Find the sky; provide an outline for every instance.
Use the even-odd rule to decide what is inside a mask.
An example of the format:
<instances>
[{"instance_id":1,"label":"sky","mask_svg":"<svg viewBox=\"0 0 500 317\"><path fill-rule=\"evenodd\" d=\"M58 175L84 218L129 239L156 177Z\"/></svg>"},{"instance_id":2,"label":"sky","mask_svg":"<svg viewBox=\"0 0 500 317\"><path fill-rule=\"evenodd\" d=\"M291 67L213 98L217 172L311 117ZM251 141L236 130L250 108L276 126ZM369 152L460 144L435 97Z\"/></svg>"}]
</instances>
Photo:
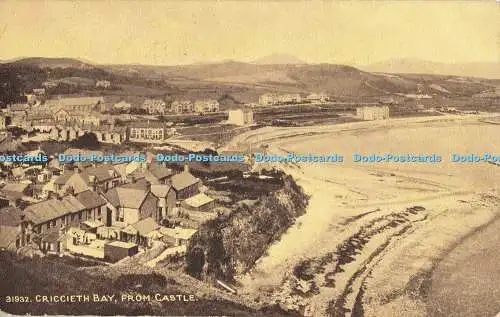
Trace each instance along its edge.
<instances>
[{"instance_id":1,"label":"sky","mask_svg":"<svg viewBox=\"0 0 500 317\"><path fill-rule=\"evenodd\" d=\"M98 63L169 65L227 60L250 61L272 54L289 54L310 63L333 63L355 65L364 65L392 59L406 58L451 63L500 61L500 2L490 1L314 1L181 1L48 1L0 0L0 60L32 56L55 57L74 57Z\"/></svg>"}]
</instances>

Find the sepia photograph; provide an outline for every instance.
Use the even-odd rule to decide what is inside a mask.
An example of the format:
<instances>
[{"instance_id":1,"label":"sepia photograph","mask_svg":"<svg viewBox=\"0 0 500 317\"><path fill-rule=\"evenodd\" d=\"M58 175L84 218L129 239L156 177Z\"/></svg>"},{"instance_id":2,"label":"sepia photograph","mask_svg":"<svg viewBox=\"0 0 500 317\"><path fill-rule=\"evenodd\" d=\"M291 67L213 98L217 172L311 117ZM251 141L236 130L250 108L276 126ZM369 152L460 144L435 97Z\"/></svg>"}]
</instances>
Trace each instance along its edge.
<instances>
[{"instance_id":1,"label":"sepia photograph","mask_svg":"<svg viewBox=\"0 0 500 317\"><path fill-rule=\"evenodd\" d=\"M172 0L2 0L0 4L0 316L156 316L317 317L500 317L500 1L460 1Z\"/></svg>"}]
</instances>

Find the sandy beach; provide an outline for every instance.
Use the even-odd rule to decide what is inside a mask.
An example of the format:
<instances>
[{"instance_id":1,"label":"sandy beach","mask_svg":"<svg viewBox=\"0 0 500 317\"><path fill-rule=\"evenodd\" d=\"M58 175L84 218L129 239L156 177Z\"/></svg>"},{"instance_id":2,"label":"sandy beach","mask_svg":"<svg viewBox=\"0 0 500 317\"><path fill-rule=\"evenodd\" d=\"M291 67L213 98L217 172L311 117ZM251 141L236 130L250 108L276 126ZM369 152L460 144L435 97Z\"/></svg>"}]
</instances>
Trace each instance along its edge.
<instances>
[{"instance_id":1,"label":"sandy beach","mask_svg":"<svg viewBox=\"0 0 500 317\"><path fill-rule=\"evenodd\" d=\"M490 222L500 213L498 194L500 174L496 165L481 163L475 165L451 163L446 157L438 164L373 163L369 164L352 163L350 157L343 163L324 163L275 164L293 176L311 197L308 210L259 261L252 272L238 278L242 284L241 295L263 303L279 303L285 307L301 310L306 316L428 316L428 304L421 295L439 259L463 237ZM254 146L267 144L269 153L340 153L348 157L356 152L367 153L391 152L440 153L445 156L451 152L464 153L494 152L498 144L498 126L481 122L477 116L445 116L434 118L414 118L302 128L264 128L240 135L228 146L245 143Z\"/></svg>"}]
</instances>

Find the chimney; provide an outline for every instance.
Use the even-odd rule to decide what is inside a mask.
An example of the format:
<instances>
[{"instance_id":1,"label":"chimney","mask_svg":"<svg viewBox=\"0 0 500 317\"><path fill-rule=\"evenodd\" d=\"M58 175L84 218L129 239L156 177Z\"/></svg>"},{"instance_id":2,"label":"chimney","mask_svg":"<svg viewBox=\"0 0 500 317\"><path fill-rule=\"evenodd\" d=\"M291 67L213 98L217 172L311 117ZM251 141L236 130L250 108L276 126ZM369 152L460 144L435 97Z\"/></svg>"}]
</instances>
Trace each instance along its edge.
<instances>
[{"instance_id":1,"label":"chimney","mask_svg":"<svg viewBox=\"0 0 500 317\"><path fill-rule=\"evenodd\" d=\"M186 163L184 163L184 172L189 172L189 165Z\"/></svg>"}]
</instances>

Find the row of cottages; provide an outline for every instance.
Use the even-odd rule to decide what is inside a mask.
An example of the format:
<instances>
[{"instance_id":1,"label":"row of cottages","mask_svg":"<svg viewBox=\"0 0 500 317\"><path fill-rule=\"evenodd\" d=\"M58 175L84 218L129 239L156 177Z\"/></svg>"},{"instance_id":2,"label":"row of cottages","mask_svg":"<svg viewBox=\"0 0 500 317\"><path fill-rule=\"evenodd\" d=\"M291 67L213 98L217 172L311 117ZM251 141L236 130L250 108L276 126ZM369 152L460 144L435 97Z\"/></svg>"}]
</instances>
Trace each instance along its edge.
<instances>
[{"instance_id":1,"label":"row of cottages","mask_svg":"<svg viewBox=\"0 0 500 317\"><path fill-rule=\"evenodd\" d=\"M163 100L159 99L146 99L141 107L145 110L150 114L158 114L163 115L169 112L178 113L203 113L218 112L220 107L219 101L212 99L198 100L193 103L189 100L177 100L168 105Z\"/></svg>"},{"instance_id":2,"label":"row of cottages","mask_svg":"<svg viewBox=\"0 0 500 317\"><path fill-rule=\"evenodd\" d=\"M59 198L54 198L30 205L23 211L22 232L23 236L23 240L22 244L25 245L33 241L43 244L44 236L62 228L73 226L78 226L78 224L97 219L102 219L107 201L94 191L87 190L78 194L69 195ZM56 245L55 250L53 245L46 246L42 246L43 251L60 251L60 246Z\"/></svg>"},{"instance_id":3,"label":"row of cottages","mask_svg":"<svg viewBox=\"0 0 500 317\"><path fill-rule=\"evenodd\" d=\"M218 112L220 107L220 105L218 101L213 99L207 99L205 100L197 100L194 105L195 112L198 113L203 113Z\"/></svg>"},{"instance_id":4,"label":"row of cottages","mask_svg":"<svg viewBox=\"0 0 500 317\"><path fill-rule=\"evenodd\" d=\"M328 101L329 101L329 97L326 93L322 92L320 93L313 93L309 94L306 98L307 101L313 103L324 103Z\"/></svg>"},{"instance_id":5,"label":"row of cottages","mask_svg":"<svg viewBox=\"0 0 500 317\"><path fill-rule=\"evenodd\" d=\"M55 110L53 114L55 121L59 124L69 125L86 126L91 126L98 127L103 119L100 113L94 111L84 112L67 110L62 108L58 108L60 109Z\"/></svg>"},{"instance_id":6,"label":"row of cottages","mask_svg":"<svg viewBox=\"0 0 500 317\"><path fill-rule=\"evenodd\" d=\"M29 110L30 112L31 106L27 103L14 103L16 104L12 104L8 105L5 111L5 116L10 119L10 124L13 125L22 127L25 126L25 123L28 116Z\"/></svg>"},{"instance_id":7,"label":"row of cottages","mask_svg":"<svg viewBox=\"0 0 500 317\"><path fill-rule=\"evenodd\" d=\"M167 126L165 123L156 121L143 121L141 122L132 122L129 127L129 134L128 138L130 142L149 143L161 143L173 135L175 130Z\"/></svg>"},{"instance_id":8,"label":"row of cottages","mask_svg":"<svg viewBox=\"0 0 500 317\"><path fill-rule=\"evenodd\" d=\"M167 105L164 100L158 99L146 99L141 107L145 110L150 114L164 114L169 111L167 111Z\"/></svg>"},{"instance_id":9,"label":"row of cottages","mask_svg":"<svg viewBox=\"0 0 500 317\"><path fill-rule=\"evenodd\" d=\"M303 102L303 100L300 94L284 94L280 95L275 93L268 93L261 95L259 98L259 103L260 105L269 106L283 104L288 104L299 103Z\"/></svg>"},{"instance_id":10,"label":"row of cottages","mask_svg":"<svg viewBox=\"0 0 500 317\"><path fill-rule=\"evenodd\" d=\"M96 82L95 87L98 88L102 88L107 89L111 87L111 82L107 80L99 80L97 81Z\"/></svg>"},{"instance_id":11,"label":"row of cottages","mask_svg":"<svg viewBox=\"0 0 500 317\"><path fill-rule=\"evenodd\" d=\"M194 104L189 100L177 100L171 103L171 111L175 113L181 114L182 113L191 113L195 111Z\"/></svg>"},{"instance_id":12,"label":"row of cottages","mask_svg":"<svg viewBox=\"0 0 500 317\"><path fill-rule=\"evenodd\" d=\"M363 107L358 107L356 110L356 115L359 119L366 120L380 120L389 119L390 113L389 107L387 106L365 106Z\"/></svg>"}]
</instances>

